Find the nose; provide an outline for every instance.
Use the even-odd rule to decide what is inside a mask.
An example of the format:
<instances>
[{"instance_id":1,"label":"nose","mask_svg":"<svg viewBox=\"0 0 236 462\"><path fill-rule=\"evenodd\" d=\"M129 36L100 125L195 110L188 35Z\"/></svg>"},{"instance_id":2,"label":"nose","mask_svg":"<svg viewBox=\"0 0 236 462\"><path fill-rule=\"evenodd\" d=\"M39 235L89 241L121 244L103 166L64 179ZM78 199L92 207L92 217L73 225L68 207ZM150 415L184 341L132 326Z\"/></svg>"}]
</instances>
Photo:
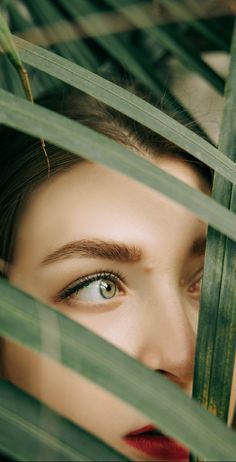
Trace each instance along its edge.
<instances>
[{"instance_id":1,"label":"nose","mask_svg":"<svg viewBox=\"0 0 236 462\"><path fill-rule=\"evenodd\" d=\"M151 369L159 371L166 375L170 380L180 385L187 393L191 394L196 336L195 329L191 320L192 312L192 308L184 298L179 287L169 283L169 281L161 281L159 285L153 292L152 296L148 297L147 304L145 308L146 316L143 321L144 325L142 340L139 345L138 357L137 359Z\"/></svg>"}]
</instances>

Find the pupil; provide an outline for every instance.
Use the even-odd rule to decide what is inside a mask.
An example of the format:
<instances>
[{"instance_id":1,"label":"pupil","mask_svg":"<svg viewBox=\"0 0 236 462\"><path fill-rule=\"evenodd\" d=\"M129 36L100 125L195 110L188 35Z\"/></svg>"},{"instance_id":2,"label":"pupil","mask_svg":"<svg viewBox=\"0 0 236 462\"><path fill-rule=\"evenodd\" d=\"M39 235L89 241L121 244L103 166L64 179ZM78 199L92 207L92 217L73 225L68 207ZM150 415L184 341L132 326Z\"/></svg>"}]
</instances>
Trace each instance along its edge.
<instances>
[{"instance_id":1,"label":"pupil","mask_svg":"<svg viewBox=\"0 0 236 462\"><path fill-rule=\"evenodd\" d=\"M99 289L100 289L100 294L105 298L111 298L115 295L116 291L116 286L114 282L104 280L102 281L101 281Z\"/></svg>"}]
</instances>

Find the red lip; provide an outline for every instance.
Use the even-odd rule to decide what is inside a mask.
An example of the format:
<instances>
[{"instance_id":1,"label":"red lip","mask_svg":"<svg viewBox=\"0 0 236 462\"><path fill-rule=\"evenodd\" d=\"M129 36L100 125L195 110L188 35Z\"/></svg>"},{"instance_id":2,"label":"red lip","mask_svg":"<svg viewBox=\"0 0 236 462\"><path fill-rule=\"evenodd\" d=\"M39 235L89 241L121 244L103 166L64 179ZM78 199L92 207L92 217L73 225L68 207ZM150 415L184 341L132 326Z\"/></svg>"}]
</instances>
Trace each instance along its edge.
<instances>
[{"instance_id":1,"label":"red lip","mask_svg":"<svg viewBox=\"0 0 236 462\"><path fill-rule=\"evenodd\" d=\"M188 461L189 457L189 450L175 440L174 440L162 434L157 428L152 425L148 425L140 429L133 431L129 433L123 438L125 442L129 445L154 458L157 460L167 461L171 462L175 461L179 461L183 462Z\"/></svg>"}]
</instances>

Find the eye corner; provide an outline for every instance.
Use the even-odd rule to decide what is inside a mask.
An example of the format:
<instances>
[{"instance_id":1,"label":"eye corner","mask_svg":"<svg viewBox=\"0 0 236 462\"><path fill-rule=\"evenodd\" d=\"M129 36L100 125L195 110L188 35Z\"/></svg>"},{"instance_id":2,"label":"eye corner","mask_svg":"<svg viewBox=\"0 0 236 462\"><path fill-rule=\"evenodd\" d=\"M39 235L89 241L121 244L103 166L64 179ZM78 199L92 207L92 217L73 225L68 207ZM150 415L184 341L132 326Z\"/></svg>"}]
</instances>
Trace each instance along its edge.
<instances>
[{"instance_id":1,"label":"eye corner","mask_svg":"<svg viewBox=\"0 0 236 462\"><path fill-rule=\"evenodd\" d=\"M201 268L194 272L191 276L183 277L180 282L180 285L182 289L186 290L186 291L190 297L199 300L200 298L202 288L203 270L203 266L201 266Z\"/></svg>"}]
</instances>

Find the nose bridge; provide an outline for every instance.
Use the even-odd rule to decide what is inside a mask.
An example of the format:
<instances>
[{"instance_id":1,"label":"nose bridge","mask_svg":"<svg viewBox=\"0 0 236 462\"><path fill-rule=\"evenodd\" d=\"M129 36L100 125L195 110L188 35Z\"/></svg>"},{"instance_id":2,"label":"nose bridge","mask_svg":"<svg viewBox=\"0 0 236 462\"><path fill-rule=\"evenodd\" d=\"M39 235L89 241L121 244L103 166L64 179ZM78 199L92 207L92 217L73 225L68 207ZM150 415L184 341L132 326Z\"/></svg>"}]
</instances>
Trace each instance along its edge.
<instances>
[{"instance_id":1,"label":"nose bridge","mask_svg":"<svg viewBox=\"0 0 236 462\"><path fill-rule=\"evenodd\" d=\"M190 322L179 287L167 280L162 280L156 284L152 294L148 299L146 308L149 315L149 329L146 329L146 334L143 339L139 360L152 369L165 371L166 373L186 380L192 378L195 344L195 333Z\"/></svg>"}]
</instances>

